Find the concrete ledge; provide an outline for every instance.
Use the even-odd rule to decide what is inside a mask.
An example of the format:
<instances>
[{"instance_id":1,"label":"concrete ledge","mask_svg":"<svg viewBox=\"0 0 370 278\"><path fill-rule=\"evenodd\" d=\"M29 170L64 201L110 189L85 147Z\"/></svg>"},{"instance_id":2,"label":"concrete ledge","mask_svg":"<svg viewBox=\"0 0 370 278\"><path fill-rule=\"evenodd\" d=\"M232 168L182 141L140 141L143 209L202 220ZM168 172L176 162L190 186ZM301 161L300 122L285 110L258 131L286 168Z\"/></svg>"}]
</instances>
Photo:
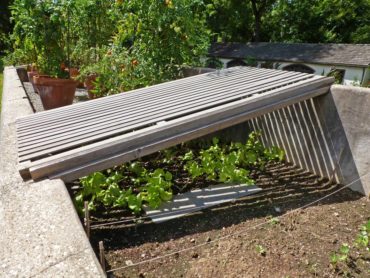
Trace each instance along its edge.
<instances>
[{"instance_id":1,"label":"concrete ledge","mask_svg":"<svg viewBox=\"0 0 370 278\"><path fill-rule=\"evenodd\" d=\"M28 115L33 113L18 76L15 68L9 67L4 70L4 84L0 130L0 229L1 233L0 242L0 277L105 277L105 276L87 238L76 213L72 202L64 184L61 180L45 180L37 183L31 182L23 182L18 172L15 127L15 121L17 117Z\"/></svg>"},{"instance_id":2,"label":"concrete ledge","mask_svg":"<svg viewBox=\"0 0 370 278\"><path fill-rule=\"evenodd\" d=\"M349 172L345 165L340 164L344 172L348 182L352 181L361 177L361 182L359 182L355 185L357 190L368 196L370 193L370 175L366 175L370 170L370 155L368 151L370 144L370 89L368 88L338 85L331 86L331 95L340 119L348 144L350 156L355 165L356 171ZM334 144L340 139L333 137ZM329 128L336 128L338 127L333 125Z\"/></svg>"}]
</instances>

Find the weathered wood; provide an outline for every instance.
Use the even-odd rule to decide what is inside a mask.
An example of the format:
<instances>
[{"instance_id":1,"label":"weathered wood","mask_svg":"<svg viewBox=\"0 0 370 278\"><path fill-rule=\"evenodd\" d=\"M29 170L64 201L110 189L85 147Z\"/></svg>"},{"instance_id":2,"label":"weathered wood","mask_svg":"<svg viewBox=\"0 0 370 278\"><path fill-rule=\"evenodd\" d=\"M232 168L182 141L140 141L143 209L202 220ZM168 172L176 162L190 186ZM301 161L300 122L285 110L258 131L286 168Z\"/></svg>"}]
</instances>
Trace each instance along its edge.
<instances>
[{"instance_id":1,"label":"weathered wood","mask_svg":"<svg viewBox=\"0 0 370 278\"><path fill-rule=\"evenodd\" d=\"M140 128L148 127L151 124L162 121L168 120L168 117L155 117L152 121L143 123L140 121L137 122L137 124L132 126L128 129L124 127L122 129L114 128L108 131L104 130L98 130L98 132L92 133L83 133L83 135L79 137L69 139L65 139L60 142L48 145L47 148L34 146L34 148L29 151L25 151L21 150L19 151L21 158L26 160L33 159L47 155L51 152L57 152L83 144L89 143L93 142L97 140L107 138L116 135L125 131L128 131Z\"/></svg>"},{"instance_id":2,"label":"weathered wood","mask_svg":"<svg viewBox=\"0 0 370 278\"><path fill-rule=\"evenodd\" d=\"M84 219L85 231L88 238L90 239L90 216L88 206L88 201L84 201Z\"/></svg>"},{"instance_id":3,"label":"weathered wood","mask_svg":"<svg viewBox=\"0 0 370 278\"><path fill-rule=\"evenodd\" d=\"M260 91L265 89L266 86L273 87L292 81L304 79L305 77L300 78L295 76L286 76L282 75L275 78L270 77L267 81L266 78L257 79L252 82L244 82L247 86L248 90L242 87L243 81L227 87L229 93L230 92L235 89L237 93L223 94L225 88L210 88L206 91L192 91L183 95L179 93L174 95L171 94L167 97L160 100L151 99L145 102L140 102L139 100L134 104L121 103L118 108L112 107L101 112L97 111L94 115L87 116L83 115L76 119L70 119L60 122L59 120L51 122L53 124L45 124L37 129L37 135L44 133L61 129L70 129L71 126L76 127L95 121L104 122L108 119L111 120L116 118L125 116L125 121L127 120L127 116L133 117L144 114L141 112L145 111L145 115L151 111L165 108L170 113L171 110L175 110L173 106L179 107L183 107L189 104L195 105L199 102L209 102L211 103L220 98L225 98L225 96L233 96L237 97L248 96L248 92L253 88ZM38 126L34 126L33 129L18 130L19 137L21 142L35 134L34 129ZM242 88L245 90L240 90Z\"/></svg>"},{"instance_id":4,"label":"weathered wood","mask_svg":"<svg viewBox=\"0 0 370 278\"><path fill-rule=\"evenodd\" d=\"M30 172L33 179L39 179L45 177L60 177L64 180L68 180L85 175L93 171L105 169L113 166L182 142L196 138L204 135L242 122L246 120L302 100L314 97L328 92L332 79L324 78L315 78L310 83L300 82L270 91L260 95L255 95L249 98L230 103L204 111L188 115L161 125L150 127L127 134L115 137L74 150L59 154L33 162Z\"/></svg>"},{"instance_id":5,"label":"weathered wood","mask_svg":"<svg viewBox=\"0 0 370 278\"><path fill-rule=\"evenodd\" d=\"M43 149L38 146L48 145L50 147L50 143L61 141L65 144L69 142L68 139L75 141L81 138L79 136L91 138L96 134L103 134L106 132L113 131L116 133L121 133L142 126L146 126L161 121L187 114L214 106L229 102L242 97L248 97L254 93L259 93L259 88L254 90L248 90L243 94L243 90L239 95L238 91L232 92L230 97L220 96L214 98L213 102L210 100L206 100L194 103L189 102L187 107L182 106L182 110L178 105L167 106L163 104L164 108L169 107L168 111L157 108L157 110L149 110L145 114L143 110L141 116L136 115L131 117L129 115L125 116L121 115L117 118L107 119L103 121L97 120L94 125L80 126L77 129L73 128L72 131L67 128L63 129L56 129L56 131L50 134L48 133L42 133L35 138L31 136L28 141L23 141L20 137L19 148L20 154L24 155L29 148L33 152ZM273 88L273 86L261 87L267 89ZM287 79L291 81L297 81L301 79ZM275 82L279 85L286 85L283 83ZM123 117L126 121L121 121ZM57 142L54 146L58 146ZM141 124L138 126L134 124Z\"/></svg>"},{"instance_id":6,"label":"weathered wood","mask_svg":"<svg viewBox=\"0 0 370 278\"><path fill-rule=\"evenodd\" d=\"M104 272L106 272L105 257L105 253L103 241L99 241L99 258L101 266Z\"/></svg>"},{"instance_id":7,"label":"weathered wood","mask_svg":"<svg viewBox=\"0 0 370 278\"><path fill-rule=\"evenodd\" d=\"M82 114L80 110L77 117L72 118L72 115L68 115L67 118L63 118L57 113L50 115L48 121L43 121L31 124L18 123L18 133L21 137L25 135L34 133L34 128L39 127L38 131L50 130L54 128L68 126L68 124L79 123L86 121L92 121L97 118L100 118L104 116L109 117L116 113L139 114L141 110L145 110L149 107L153 106L157 107L158 102L166 103L170 102L185 101L188 99L197 99L212 98L213 95L223 95L231 91L232 87L240 89L245 83L248 87L253 87L270 84L270 85L277 80L288 82L288 78L298 77L307 78L306 75L298 73L283 73L270 74L268 77L262 75L257 78L255 76L251 79L246 78L233 80L227 82L223 82L222 86L215 81L214 84L205 87L199 86L193 89L190 86L181 92L181 88L176 88L176 90L169 92L165 92L166 94L160 98L156 98L150 93L147 94L146 99L127 100L126 98L122 98L119 102L112 102L106 107L100 110L95 107L89 111L85 110Z\"/></svg>"},{"instance_id":8,"label":"weathered wood","mask_svg":"<svg viewBox=\"0 0 370 278\"><path fill-rule=\"evenodd\" d=\"M143 88L103 98L97 99L87 102L74 104L73 106L63 107L53 110L53 113L46 111L35 114L34 115L17 119L17 123L25 124L28 123L35 123L33 124L43 123L42 120L48 121L49 119L54 120L52 115L64 116L69 117L75 113L85 112L90 109L95 110L99 105L106 104L109 106L121 99L125 99L125 101L132 98L136 99L142 95L145 97L151 96L157 92L164 94L168 93L166 90L173 87L176 88L176 92L179 92L179 89L190 89L194 84L195 79L201 79L201 83L199 83L195 86L207 86L210 84L217 84L217 82L222 82L226 78L243 77L243 79L251 76L251 73L259 75L263 73L267 76L278 73L282 74L285 72L274 70L250 68L247 67L239 69L237 68L227 69L227 71L234 75L217 74L217 73L206 74L168 82L152 86L148 88ZM215 76L218 78L204 78L205 76L210 77ZM298 73L289 72L293 75ZM178 86L182 84L184 86Z\"/></svg>"},{"instance_id":9,"label":"weathered wood","mask_svg":"<svg viewBox=\"0 0 370 278\"><path fill-rule=\"evenodd\" d=\"M159 97L168 95L172 91L179 92L188 90L194 86L198 88L224 82L225 75L216 79L209 77L203 80L201 83L197 84L190 83L179 86L171 83L182 81L183 80L179 80L165 83L153 86L150 87L150 92L147 88L139 89L119 94L82 103L78 103L70 107L70 111L66 111L64 106L53 110L53 113L45 113L51 111L42 112L32 115L32 117L22 118L18 119L17 123L24 125L34 124L38 124L53 121L62 117L68 118L73 115L77 116L81 116L81 112L97 111L100 108L108 108L117 103L126 103L136 98L144 101L153 97ZM261 75L261 73L251 69L247 72L239 72L238 75L228 76L228 80L243 77L243 79L250 78L254 76ZM168 87L167 83L173 84ZM268 74L277 74L275 72Z\"/></svg>"},{"instance_id":10,"label":"weathered wood","mask_svg":"<svg viewBox=\"0 0 370 278\"><path fill-rule=\"evenodd\" d=\"M327 92L334 79L301 73L251 68L234 68L157 85L84 103L40 113L17 121L19 162L29 161L19 169L24 178L31 177L35 180L47 177L51 178L58 177L69 180L116 165L185 141L193 139L230 126L286 105Z\"/></svg>"}]
</instances>

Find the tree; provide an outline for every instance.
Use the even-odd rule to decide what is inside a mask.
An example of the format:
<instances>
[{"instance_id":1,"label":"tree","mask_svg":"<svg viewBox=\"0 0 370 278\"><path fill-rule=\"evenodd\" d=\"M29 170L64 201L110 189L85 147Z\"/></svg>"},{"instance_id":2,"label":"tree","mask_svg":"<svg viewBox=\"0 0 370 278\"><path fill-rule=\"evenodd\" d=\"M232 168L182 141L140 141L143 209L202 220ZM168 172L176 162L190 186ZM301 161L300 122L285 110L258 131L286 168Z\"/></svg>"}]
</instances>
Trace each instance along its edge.
<instances>
[{"instance_id":1,"label":"tree","mask_svg":"<svg viewBox=\"0 0 370 278\"><path fill-rule=\"evenodd\" d=\"M201 12L204 8L202 1L186 0L144 1L140 0L122 1L121 8L122 15L120 19L118 31L114 38L114 46L128 49L129 54L135 62L138 74L142 76L143 85L155 84L161 82L174 79L179 75L180 68L185 65L194 65L199 64L200 58L206 54L209 44L209 33L205 26L205 17Z\"/></svg>"},{"instance_id":2,"label":"tree","mask_svg":"<svg viewBox=\"0 0 370 278\"><path fill-rule=\"evenodd\" d=\"M226 41L247 42L251 40L253 36L253 26L254 20L249 1L243 0L206 0L207 27L210 29L213 41Z\"/></svg>"},{"instance_id":3,"label":"tree","mask_svg":"<svg viewBox=\"0 0 370 278\"><path fill-rule=\"evenodd\" d=\"M265 18L265 25L268 30L271 41L286 42L334 43L369 43L370 9L370 0L278 0L271 11Z\"/></svg>"},{"instance_id":4,"label":"tree","mask_svg":"<svg viewBox=\"0 0 370 278\"><path fill-rule=\"evenodd\" d=\"M12 29L12 24L10 21L10 11L9 7L13 2L13 0L3 0L2 3L2 7L0 11L0 56L4 55L5 54L5 50L9 48L10 47L10 43L8 38L10 33Z\"/></svg>"},{"instance_id":5,"label":"tree","mask_svg":"<svg viewBox=\"0 0 370 278\"><path fill-rule=\"evenodd\" d=\"M254 28L253 41L258 42L261 40L261 32L262 18L267 11L272 7L272 4L276 1L274 0L250 0L252 10L254 19Z\"/></svg>"}]
</instances>

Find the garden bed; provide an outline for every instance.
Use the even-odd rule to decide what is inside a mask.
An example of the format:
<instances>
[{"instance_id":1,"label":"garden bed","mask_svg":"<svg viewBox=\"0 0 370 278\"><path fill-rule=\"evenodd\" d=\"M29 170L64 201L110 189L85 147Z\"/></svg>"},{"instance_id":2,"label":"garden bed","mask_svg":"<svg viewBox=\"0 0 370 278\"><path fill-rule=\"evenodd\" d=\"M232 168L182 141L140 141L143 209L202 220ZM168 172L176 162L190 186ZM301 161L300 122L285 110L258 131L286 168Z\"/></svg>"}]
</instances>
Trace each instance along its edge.
<instances>
[{"instance_id":1,"label":"garden bed","mask_svg":"<svg viewBox=\"0 0 370 278\"><path fill-rule=\"evenodd\" d=\"M96 251L100 241L104 242L108 271L118 277L223 277L226 273L233 277L307 277L311 276L328 277L349 273L354 277L366 277L370 262L369 251L353 249L345 261L330 262L331 256L345 243L352 244L359 232L359 227L369 219L370 206L362 196L325 178L322 178L283 161L283 151L275 147L267 149L258 141L259 133L251 133L246 144L231 144L219 143L217 139L193 142L175 147L82 179L70 186L73 197L81 210L81 200L88 201L91 209L91 242ZM263 189L256 194L244 197L230 203L223 204L155 225L138 207L155 199L154 205L158 205L174 194L181 194L195 188L204 188L216 183L225 182L253 183ZM151 195L150 190L163 186L165 199ZM135 201L131 208L129 198ZM309 205L324 197L322 201ZM136 212L135 217L129 209ZM156 174L159 169L161 174Z\"/></svg>"},{"instance_id":2,"label":"garden bed","mask_svg":"<svg viewBox=\"0 0 370 278\"><path fill-rule=\"evenodd\" d=\"M356 193L346 190L326 200L321 204L290 215L277 222L246 231L254 226L272 217L296 208L325 195L338 187L288 165L274 165L258 178L257 186L264 187L264 192L229 205L205 211L203 213L157 225L149 224L136 228L112 227L93 230L92 242L95 247L99 240L103 240L107 251L106 258L111 269L134 262L140 261L163 255L209 241L209 245L138 266L114 272L117 277L136 277L140 275L148 277L221 277L226 273L232 277L244 276L257 277L307 277L317 275L318 277L335 276L335 272L331 270L329 260L330 253L337 250L341 243L351 241L358 232L358 228L369 216L370 205ZM352 273L357 275L355 271L359 272L358 277L366 277L367 263L354 262L358 269L351 268ZM237 235L220 241L216 238L233 234ZM259 254L258 245L265 249L266 255Z\"/></svg>"},{"instance_id":3,"label":"garden bed","mask_svg":"<svg viewBox=\"0 0 370 278\"><path fill-rule=\"evenodd\" d=\"M97 248L99 240L104 242L108 270L126 266L127 268L112 272L117 277L223 277L227 274L231 277L334 277L347 270L351 277L367 277L370 259L368 252L362 260L356 253L347 263L339 265L337 271L330 263L330 254L338 250L342 243L351 243L358 232L359 226L369 219L370 204L361 195L346 189L311 207L291 213L290 212L322 197L341 187L286 163L270 163L265 171L255 173L256 185L263 188L263 192L242 199L230 204L222 205L185 217L159 224L153 224L148 221L139 225L118 224L93 228L91 240L93 247ZM136 266L128 265L172 253L171 256ZM102 215L94 219L95 223L115 220ZM177 251L188 248L195 248L184 252ZM287 214L280 219L274 217ZM267 221L265 225L253 227ZM197 248L196 245L207 243ZM226 236L222 241L217 239Z\"/></svg>"}]
</instances>

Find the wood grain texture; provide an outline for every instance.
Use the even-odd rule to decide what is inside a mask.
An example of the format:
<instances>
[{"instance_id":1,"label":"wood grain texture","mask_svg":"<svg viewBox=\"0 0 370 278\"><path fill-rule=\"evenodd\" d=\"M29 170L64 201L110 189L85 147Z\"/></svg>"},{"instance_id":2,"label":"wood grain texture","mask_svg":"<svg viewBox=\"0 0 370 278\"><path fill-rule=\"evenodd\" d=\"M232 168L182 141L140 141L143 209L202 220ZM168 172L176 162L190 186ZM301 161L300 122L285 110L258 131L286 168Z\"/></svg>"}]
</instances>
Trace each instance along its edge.
<instances>
[{"instance_id":1,"label":"wood grain texture","mask_svg":"<svg viewBox=\"0 0 370 278\"><path fill-rule=\"evenodd\" d=\"M83 176L97 170L102 170L132 159L190 140L244 121L262 113L266 113L287 105L328 92L333 79L309 74L243 67L229 69L215 73L208 73L165 83L76 105L48 111L17 120L19 162L30 161L28 170L33 179L56 177L69 180ZM22 176L27 170L22 167Z\"/></svg>"}]
</instances>

